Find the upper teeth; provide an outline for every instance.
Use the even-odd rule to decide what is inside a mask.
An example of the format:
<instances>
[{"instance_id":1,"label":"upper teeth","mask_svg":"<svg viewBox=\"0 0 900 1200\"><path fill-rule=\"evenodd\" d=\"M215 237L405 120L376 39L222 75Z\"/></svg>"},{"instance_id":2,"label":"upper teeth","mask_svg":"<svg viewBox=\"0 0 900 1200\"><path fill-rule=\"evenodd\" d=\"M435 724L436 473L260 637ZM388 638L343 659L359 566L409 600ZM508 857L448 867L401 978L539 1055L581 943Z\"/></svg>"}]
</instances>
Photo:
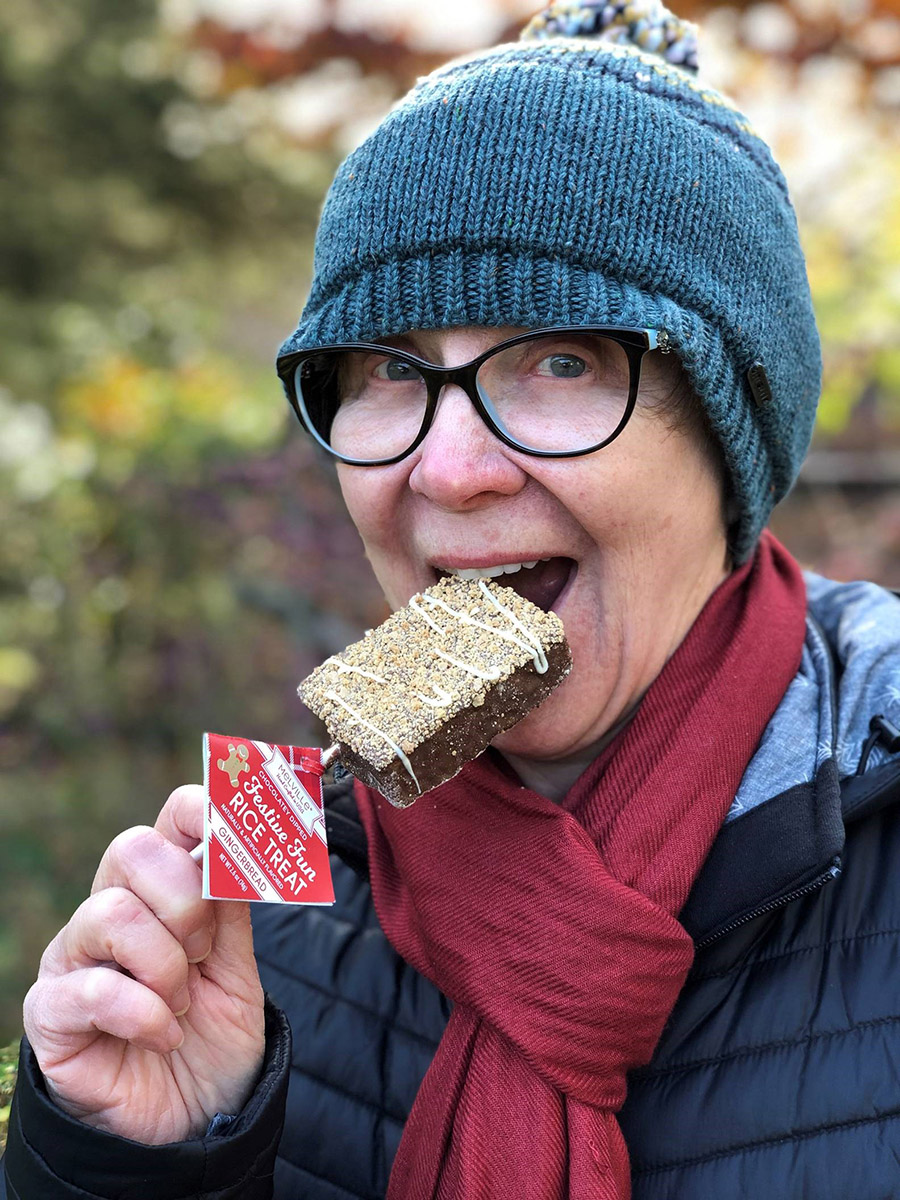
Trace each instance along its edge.
<instances>
[{"instance_id":1,"label":"upper teeth","mask_svg":"<svg viewBox=\"0 0 900 1200\"><path fill-rule=\"evenodd\" d=\"M452 575L464 580L476 580L482 578L494 578L504 574L512 574L523 568L534 568L538 561L549 561L545 559L497 565L479 569L475 568L465 569L446 568L448 574Z\"/></svg>"}]
</instances>

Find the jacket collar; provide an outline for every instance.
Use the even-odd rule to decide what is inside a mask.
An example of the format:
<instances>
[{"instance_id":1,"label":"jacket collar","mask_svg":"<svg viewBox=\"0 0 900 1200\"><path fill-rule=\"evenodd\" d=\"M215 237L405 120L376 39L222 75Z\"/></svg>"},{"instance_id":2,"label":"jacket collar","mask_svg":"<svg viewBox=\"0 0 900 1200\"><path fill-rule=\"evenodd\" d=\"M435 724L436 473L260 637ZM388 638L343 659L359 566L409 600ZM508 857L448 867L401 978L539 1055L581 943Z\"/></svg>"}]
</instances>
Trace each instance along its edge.
<instances>
[{"instance_id":1,"label":"jacket collar","mask_svg":"<svg viewBox=\"0 0 900 1200\"><path fill-rule=\"evenodd\" d=\"M723 827L679 918L700 947L731 929L837 878L847 824L900 797L900 756L876 747L864 775L855 775L872 717L878 712L900 721L900 604L894 595L870 583L837 584L810 573L806 577L809 605L806 640L800 668L762 738Z\"/></svg>"}]
</instances>

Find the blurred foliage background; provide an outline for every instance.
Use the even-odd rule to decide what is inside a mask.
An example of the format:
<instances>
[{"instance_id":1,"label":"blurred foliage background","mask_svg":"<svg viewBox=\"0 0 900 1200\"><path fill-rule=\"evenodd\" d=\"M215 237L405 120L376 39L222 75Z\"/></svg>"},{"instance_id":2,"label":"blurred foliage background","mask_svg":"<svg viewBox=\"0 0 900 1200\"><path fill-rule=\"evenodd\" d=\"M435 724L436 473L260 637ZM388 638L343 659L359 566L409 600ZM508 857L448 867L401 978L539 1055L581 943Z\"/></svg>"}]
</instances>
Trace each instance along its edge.
<instances>
[{"instance_id":1,"label":"blurred foliage background","mask_svg":"<svg viewBox=\"0 0 900 1200\"><path fill-rule=\"evenodd\" d=\"M173 785L199 777L203 729L302 743L322 738L295 698L296 680L384 613L382 599L360 564L359 542L342 513L332 473L292 425L272 370L273 351L296 318L307 288L316 211L336 163L419 74L456 52L513 36L535 7L531 0L380 0L5 0L0 10L0 530L0 1043L18 1035L21 1003L47 941L85 895L102 847L126 824L151 820ZM817 441L801 482L775 528L806 564L840 577L866 576L900 588L900 32L900 0L812 0L711 7L692 0L679 10L704 22L703 75L735 96L776 149L796 198L824 340L827 372Z\"/></svg>"}]
</instances>

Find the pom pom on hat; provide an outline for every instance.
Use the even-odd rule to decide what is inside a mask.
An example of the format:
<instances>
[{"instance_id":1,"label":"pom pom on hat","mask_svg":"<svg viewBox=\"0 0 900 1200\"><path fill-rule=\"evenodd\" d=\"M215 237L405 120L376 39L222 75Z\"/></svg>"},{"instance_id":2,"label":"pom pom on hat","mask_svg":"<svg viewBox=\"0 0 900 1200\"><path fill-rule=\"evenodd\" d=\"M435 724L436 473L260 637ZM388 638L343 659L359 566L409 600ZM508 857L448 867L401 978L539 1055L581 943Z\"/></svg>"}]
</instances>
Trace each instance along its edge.
<instances>
[{"instance_id":1,"label":"pom pom on hat","mask_svg":"<svg viewBox=\"0 0 900 1200\"><path fill-rule=\"evenodd\" d=\"M693 73L697 71L697 27L677 17L656 0L567 0L558 0L532 19L522 32L522 40L541 40L554 37L594 38L612 42L627 43L656 54L666 61Z\"/></svg>"}]
</instances>

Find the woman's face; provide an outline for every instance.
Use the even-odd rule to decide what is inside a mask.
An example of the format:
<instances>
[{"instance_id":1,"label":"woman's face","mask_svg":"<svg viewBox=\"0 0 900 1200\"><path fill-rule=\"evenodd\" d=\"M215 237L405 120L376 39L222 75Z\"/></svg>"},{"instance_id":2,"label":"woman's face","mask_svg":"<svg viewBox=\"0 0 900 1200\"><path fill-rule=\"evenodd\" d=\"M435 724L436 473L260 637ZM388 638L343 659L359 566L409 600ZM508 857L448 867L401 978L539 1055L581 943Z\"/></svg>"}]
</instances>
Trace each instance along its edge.
<instances>
[{"instance_id":1,"label":"woman's face","mask_svg":"<svg viewBox=\"0 0 900 1200\"><path fill-rule=\"evenodd\" d=\"M720 482L716 467L694 435L671 427L653 407L675 385L676 360L653 353L644 358L641 389L635 412L622 434L603 450L575 459L540 459L511 450L491 434L464 393L454 385L443 390L433 424L423 443L402 462L382 467L337 466L343 496L389 604L396 609L437 580L440 572L539 561L499 580L556 612L563 621L574 661L570 676L542 705L494 743L501 751L525 758L560 760L586 750L631 711L679 644L713 590L727 574ZM438 364L459 365L520 330L466 328L412 333L387 342Z\"/></svg>"}]
</instances>

